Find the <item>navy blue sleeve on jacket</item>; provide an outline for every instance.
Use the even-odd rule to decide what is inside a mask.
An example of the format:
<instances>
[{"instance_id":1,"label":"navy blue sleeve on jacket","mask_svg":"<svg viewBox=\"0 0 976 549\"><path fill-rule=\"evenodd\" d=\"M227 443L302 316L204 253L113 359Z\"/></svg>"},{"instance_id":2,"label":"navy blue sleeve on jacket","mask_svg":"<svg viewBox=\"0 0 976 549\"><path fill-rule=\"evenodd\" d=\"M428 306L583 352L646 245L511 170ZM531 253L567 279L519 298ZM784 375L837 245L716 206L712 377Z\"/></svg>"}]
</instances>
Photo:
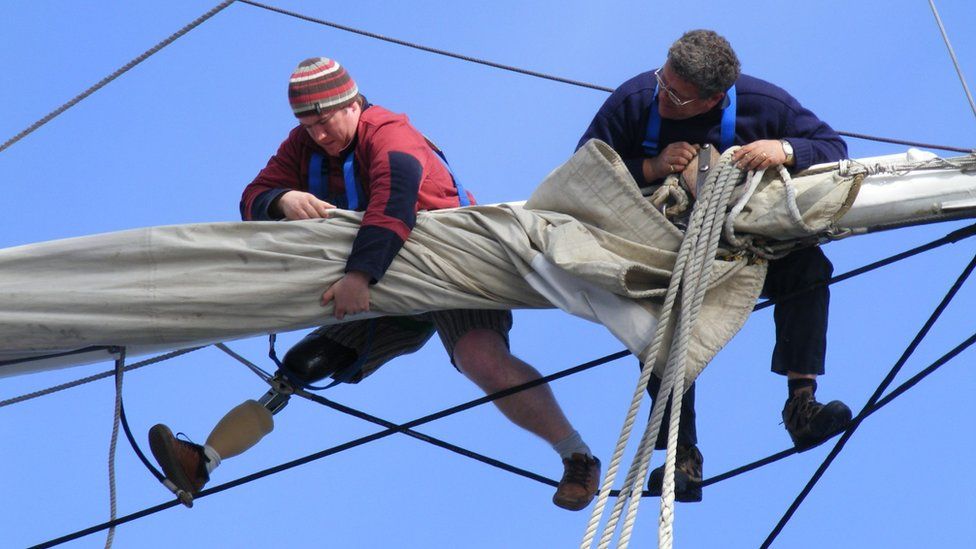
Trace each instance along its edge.
<instances>
[{"instance_id":1,"label":"navy blue sleeve on jacket","mask_svg":"<svg viewBox=\"0 0 976 549\"><path fill-rule=\"evenodd\" d=\"M815 164L837 161L848 157L847 143L827 124L819 119L810 111L797 103L797 107L786 135L782 136L794 147L795 163L793 170L801 171Z\"/></svg>"},{"instance_id":2,"label":"navy blue sleeve on jacket","mask_svg":"<svg viewBox=\"0 0 976 549\"><path fill-rule=\"evenodd\" d=\"M372 284L380 280L402 247L416 223L417 196L424 171L421 162L414 156L405 152L393 150L387 153L386 160L373 167L385 173L388 167L389 187L378 185L371 191L370 206L381 206L380 212L368 207L363 223L354 241L346 267L346 272L355 270L370 274Z\"/></svg>"},{"instance_id":3,"label":"navy blue sleeve on jacket","mask_svg":"<svg viewBox=\"0 0 976 549\"><path fill-rule=\"evenodd\" d=\"M261 221L270 221L283 219L283 215L273 215L271 207L281 195L291 190L286 188L270 189L262 193L255 198L251 205L250 220ZM243 210L244 206L243 200L240 206L242 209L241 213L242 219L248 219Z\"/></svg>"},{"instance_id":4,"label":"navy blue sleeve on jacket","mask_svg":"<svg viewBox=\"0 0 976 549\"><path fill-rule=\"evenodd\" d=\"M653 91L645 89L648 72L626 82L613 92L600 108L577 144L577 150L591 139L598 139L608 144L618 153L637 183L641 185L645 184L643 173L643 162L646 157L642 145L647 122L647 115L650 102L653 97Z\"/></svg>"}]
</instances>

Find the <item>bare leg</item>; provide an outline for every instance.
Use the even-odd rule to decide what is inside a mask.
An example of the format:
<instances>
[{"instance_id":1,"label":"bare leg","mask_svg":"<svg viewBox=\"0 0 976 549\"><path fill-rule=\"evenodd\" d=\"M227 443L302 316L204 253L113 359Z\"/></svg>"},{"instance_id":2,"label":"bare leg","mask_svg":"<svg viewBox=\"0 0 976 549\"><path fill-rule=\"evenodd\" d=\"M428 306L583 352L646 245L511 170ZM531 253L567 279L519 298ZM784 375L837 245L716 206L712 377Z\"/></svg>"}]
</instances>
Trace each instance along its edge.
<instances>
[{"instance_id":1,"label":"bare leg","mask_svg":"<svg viewBox=\"0 0 976 549\"><path fill-rule=\"evenodd\" d=\"M531 366L511 354L498 332L486 329L477 329L466 333L456 344L454 354L455 363L461 371L484 391L489 394L538 379L542 376ZM496 405L507 418L517 425L537 435L551 444L556 444L573 434L574 430L561 409L548 385L541 385L531 389L514 394L495 401Z\"/></svg>"}]
</instances>

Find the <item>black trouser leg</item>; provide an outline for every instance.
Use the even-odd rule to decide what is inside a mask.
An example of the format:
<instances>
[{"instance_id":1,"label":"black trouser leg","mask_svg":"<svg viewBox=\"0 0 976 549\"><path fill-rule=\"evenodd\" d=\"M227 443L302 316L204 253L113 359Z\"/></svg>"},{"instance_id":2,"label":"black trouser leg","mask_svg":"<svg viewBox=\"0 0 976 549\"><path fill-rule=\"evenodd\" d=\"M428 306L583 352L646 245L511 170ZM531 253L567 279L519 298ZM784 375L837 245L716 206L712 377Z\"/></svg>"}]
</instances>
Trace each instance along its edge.
<instances>
[{"instance_id":1,"label":"black trouser leg","mask_svg":"<svg viewBox=\"0 0 976 549\"><path fill-rule=\"evenodd\" d=\"M697 444L695 401L695 386L693 382L683 396L681 408L681 416L679 421L678 438L678 444L684 446L691 446ZM669 398L659 434L654 449L666 449L670 418L671 399ZM653 402L655 402L662 382L660 378L652 374L648 382L647 390Z\"/></svg>"},{"instance_id":2,"label":"black trouser leg","mask_svg":"<svg viewBox=\"0 0 976 549\"><path fill-rule=\"evenodd\" d=\"M819 375L824 373L829 302L829 287L822 286L778 303L774 306L774 318L776 330L776 338L771 367L772 371L784 375L788 372ZM818 246L795 251L783 258L770 262L762 294L774 300L796 291L803 290L816 283L828 280L833 273L833 266Z\"/></svg>"}]
</instances>

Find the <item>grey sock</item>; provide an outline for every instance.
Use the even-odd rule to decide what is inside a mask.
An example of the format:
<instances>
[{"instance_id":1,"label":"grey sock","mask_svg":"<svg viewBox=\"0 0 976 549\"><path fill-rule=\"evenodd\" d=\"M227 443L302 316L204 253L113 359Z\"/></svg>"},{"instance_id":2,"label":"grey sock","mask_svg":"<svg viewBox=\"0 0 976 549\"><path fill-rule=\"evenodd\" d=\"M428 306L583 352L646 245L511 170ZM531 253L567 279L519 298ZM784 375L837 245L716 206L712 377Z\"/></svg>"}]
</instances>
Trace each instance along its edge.
<instances>
[{"instance_id":1,"label":"grey sock","mask_svg":"<svg viewBox=\"0 0 976 549\"><path fill-rule=\"evenodd\" d=\"M592 458L592 453L577 431L573 431L571 435L553 445L553 449L559 454L562 459L570 459L572 455L576 453L585 455Z\"/></svg>"}]
</instances>

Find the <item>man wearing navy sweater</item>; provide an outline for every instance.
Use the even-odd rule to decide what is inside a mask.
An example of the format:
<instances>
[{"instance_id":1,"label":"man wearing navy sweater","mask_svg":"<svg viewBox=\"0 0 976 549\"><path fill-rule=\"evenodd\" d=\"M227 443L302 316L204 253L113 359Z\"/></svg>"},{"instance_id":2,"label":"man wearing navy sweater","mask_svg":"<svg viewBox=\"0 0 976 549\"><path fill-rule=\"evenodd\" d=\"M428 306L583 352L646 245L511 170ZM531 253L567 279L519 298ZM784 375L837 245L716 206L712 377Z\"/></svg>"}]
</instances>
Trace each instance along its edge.
<instances>
[{"instance_id":1,"label":"man wearing navy sweater","mask_svg":"<svg viewBox=\"0 0 976 549\"><path fill-rule=\"evenodd\" d=\"M711 30L688 31L670 47L665 65L630 79L615 90L600 109L579 142L578 148L592 138L603 140L617 151L640 187L661 182L667 175L683 171L703 144L710 143L723 151L733 145L740 145L733 158L741 169L756 170L783 165L795 173L815 164L846 158L847 146L835 131L781 88L762 80L740 73L740 62L728 41ZM784 424L797 449L807 449L841 430L851 419L850 409L838 400L823 405L815 400L816 377L824 372L829 291L825 285L775 304L776 342L772 357L772 371L788 378L788 397L782 413ZM773 299L805 289L832 276L832 266L818 246L799 250L770 263L762 294ZM701 501L702 457L697 447L693 383L684 396L679 428L675 488L677 501ZM653 494L660 494L664 467L652 471L648 485ZM668 420L666 416L656 447L666 448ZM655 398L661 381L653 375L647 389Z\"/></svg>"}]
</instances>

